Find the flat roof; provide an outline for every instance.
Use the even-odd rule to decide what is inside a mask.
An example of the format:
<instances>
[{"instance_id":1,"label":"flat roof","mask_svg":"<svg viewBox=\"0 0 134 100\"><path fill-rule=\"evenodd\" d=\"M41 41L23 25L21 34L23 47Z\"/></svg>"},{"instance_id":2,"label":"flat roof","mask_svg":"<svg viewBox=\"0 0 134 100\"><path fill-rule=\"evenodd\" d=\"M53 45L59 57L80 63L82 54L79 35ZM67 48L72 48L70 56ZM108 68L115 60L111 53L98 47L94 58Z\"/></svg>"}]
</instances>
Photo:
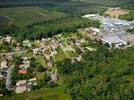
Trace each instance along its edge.
<instances>
[{"instance_id":1,"label":"flat roof","mask_svg":"<svg viewBox=\"0 0 134 100\"><path fill-rule=\"evenodd\" d=\"M110 44L114 43L115 44L123 42L120 38L117 37L119 36L103 36L102 41L104 41Z\"/></svg>"}]
</instances>

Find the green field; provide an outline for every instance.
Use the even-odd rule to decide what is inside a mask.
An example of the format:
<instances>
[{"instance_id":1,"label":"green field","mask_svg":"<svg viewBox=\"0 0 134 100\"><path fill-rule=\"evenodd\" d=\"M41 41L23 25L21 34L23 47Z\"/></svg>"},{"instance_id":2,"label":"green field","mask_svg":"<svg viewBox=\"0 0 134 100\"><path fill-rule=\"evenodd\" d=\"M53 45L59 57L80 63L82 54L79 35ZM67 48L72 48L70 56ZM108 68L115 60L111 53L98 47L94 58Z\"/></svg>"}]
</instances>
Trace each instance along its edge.
<instances>
[{"instance_id":1,"label":"green field","mask_svg":"<svg viewBox=\"0 0 134 100\"><path fill-rule=\"evenodd\" d=\"M55 87L57 88L54 88L50 89L52 88L37 90L39 91L27 92L29 93L16 94L12 96L6 96L1 98L0 96L0 99L5 100L69 100L69 96L64 94L63 92L63 88L61 87Z\"/></svg>"},{"instance_id":2,"label":"green field","mask_svg":"<svg viewBox=\"0 0 134 100\"><path fill-rule=\"evenodd\" d=\"M56 19L59 18L67 16L63 13L55 11L49 11L37 6L29 6L27 7L18 7L4 8L0 8L0 20L3 22L0 24L1 28L3 26L8 26L13 25L21 27L24 26L30 25L34 23L39 23L43 21Z\"/></svg>"}]
</instances>

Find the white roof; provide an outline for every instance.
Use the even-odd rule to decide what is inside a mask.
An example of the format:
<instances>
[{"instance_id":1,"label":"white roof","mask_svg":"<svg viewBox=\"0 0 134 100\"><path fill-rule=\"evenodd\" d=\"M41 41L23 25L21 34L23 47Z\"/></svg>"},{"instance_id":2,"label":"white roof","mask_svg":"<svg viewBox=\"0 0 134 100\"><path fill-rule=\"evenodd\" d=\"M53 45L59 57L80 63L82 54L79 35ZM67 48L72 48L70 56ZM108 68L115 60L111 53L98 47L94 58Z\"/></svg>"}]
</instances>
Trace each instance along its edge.
<instances>
[{"instance_id":1,"label":"white roof","mask_svg":"<svg viewBox=\"0 0 134 100\"><path fill-rule=\"evenodd\" d=\"M26 80L19 80L16 84L17 86L24 85L26 84Z\"/></svg>"},{"instance_id":2,"label":"white roof","mask_svg":"<svg viewBox=\"0 0 134 100\"><path fill-rule=\"evenodd\" d=\"M95 14L89 14L82 16L85 18L91 17L95 17L97 15Z\"/></svg>"},{"instance_id":3,"label":"white roof","mask_svg":"<svg viewBox=\"0 0 134 100\"><path fill-rule=\"evenodd\" d=\"M8 63L5 59L2 63L1 61L1 68L7 68L8 66L7 65Z\"/></svg>"},{"instance_id":4,"label":"white roof","mask_svg":"<svg viewBox=\"0 0 134 100\"><path fill-rule=\"evenodd\" d=\"M16 87L15 91L17 92L15 93L24 93L22 92L26 91L27 87L26 89L26 86L18 86L20 87Z\"/></svg>"},{"instance_id":5,"label":"white roof","mask_svg":"<svg viewBox=\"0 0 134 100\"><path fill-rule=\"evenodd\" d=\"M115 43L113 44L121 43L124 41L119 38L117 37L119 36L104 36L102 39L102 41L106 42L110 44Z\"/></svg>"},{"instance_id":6,"label":"white roof","mask_svg":"<svg viewBox=\"0 0 134 100\"><path fill-rule=\"evenodd\" d=\"M96 32L99 32L101 30L97 28L92 28L90 29Z\"/></svg>"}]
</instances>

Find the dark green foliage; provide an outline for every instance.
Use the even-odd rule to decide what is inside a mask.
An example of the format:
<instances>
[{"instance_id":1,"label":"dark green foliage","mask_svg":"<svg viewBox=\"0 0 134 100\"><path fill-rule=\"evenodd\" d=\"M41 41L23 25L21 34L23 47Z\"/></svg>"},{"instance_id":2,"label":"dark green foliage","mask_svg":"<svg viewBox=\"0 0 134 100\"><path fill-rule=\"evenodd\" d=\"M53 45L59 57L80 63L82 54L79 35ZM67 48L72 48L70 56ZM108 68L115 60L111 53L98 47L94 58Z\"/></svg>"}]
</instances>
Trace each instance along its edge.
<instances>
[{"instance_id":1,"label":"dark green foliage","mask_svg":"<svg viewBox=\"0 0 134 100\"><path fill-rule=\"evenodd\" d=\"M46 70L42 65L38 65L40 66L37 66L37 71L40 72L44 72Z\"/></svg>"},{"instance_id":2,"label":"dark green foliage","mask_svg":"<svg viewBox=\"0 0 134 100\"><path fill-rule=\"evenodd\" d=\"M21 41L27 38L28 39L41 39L43 37L51 37L56 34L58 34L64 32L71 32L75 31L80 28L88 27L92 26L97 27L99 27L99 23L98 21L94 21L90 20L77 17L73 17L71 18L62 18L58 20L51 21L47 21L42 23L39 23L34 25L34 24L26 28L15 28L17 29L13 31L15 32L11 34L15 37L17 37L15 38L19 40L17 41Z\"/></svg>"},{"instance_id":3,"label":"dark green foliage","mask_svg":"<svg viewBox=\"0 0 134 100\"><path fill-rule=\"evenodd\" d=\"M87 52L83 54L82 59L83 57L83 61L81 64L77 63L78 62L72 64L72 63L69 59L64 61L60 62L57 64L59 73L60 75L64 75L65 79L64 84L65 91L69 94L70 94L73 100L96 100L100 99L105 100L111 100L115 99L122 100L130 100L134 99L134 93L133 89L134 87L133 83L134 67L134 49L133 47L126 49L122 50L116 49L112 49L110 50L103 46L99 44L98 44L95 46L99 48L96 49L98 50L93 52L87 51ZM74 65L81 66L80 68Z\"/></svg>"},{"instance_id":4,"label":"dark green foliage","mask_svg":"<svg viewBox=\"0 0 134 100\"><path fill-rule=\"evenodd\" d=\"M56 87L57 85L55 82L51 81L50 80L47 84L47 87L50 88Z\"/></svg>"},{"instance_id":5,"label":"dark green foliage","mask_svg":"<svg viewBox=\"0 0 134 100\"><path fill-rule=\"evenodd\" d=\"M73 73L74 71L78 70L82 70L82 68L81 64L77 63L72 63L72 60L70 59L66 59L61 63L62 62L57 62L57 66L60 74L63 75L69 75Z\"/></svg>"},{"instance_id":6,"label":"dark green foliage","mask_svg":"<svg viewBox=\"0 0 134 100\"><path fill-rule=\"evenodd\" d=\"M33 67L31 66L29 68L27 68L27 74L20 74L18 73L19 72L19 66L22 63L22 60L20 56L17 57L15 58L15 62L14 63L15 64L15 68L13 69L13 72L12 72L12 84L15 85L17 80L29 79L34 77L34 73L33 73ZM32 65L30 64L30 65Z\"/></svg>"},{"instance_id":7,"label":"dark green foliage","mask_svg":"<svg viewBox=\"0 0 134 100\"><path fill-rule=\"evenodd\" d=\"M119 16L120 19L124 20L128 20L129 21L134 20L134 10L132 11L130 11L129 14Z\"/></svg>"}]
</instances>

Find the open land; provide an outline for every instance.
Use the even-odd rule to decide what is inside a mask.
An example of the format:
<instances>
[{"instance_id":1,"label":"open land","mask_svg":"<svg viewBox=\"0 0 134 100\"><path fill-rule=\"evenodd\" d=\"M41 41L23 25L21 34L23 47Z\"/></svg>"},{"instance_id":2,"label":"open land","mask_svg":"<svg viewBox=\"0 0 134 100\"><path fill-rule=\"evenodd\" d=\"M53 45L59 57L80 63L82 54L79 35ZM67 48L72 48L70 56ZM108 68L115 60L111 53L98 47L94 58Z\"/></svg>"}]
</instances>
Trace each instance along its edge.
<instances>
[{"instance_id":1,"label":"open land","mask_svg":"<svg viewBox=\"0 0 134 100\"><path fill-rule=\"evenodd\" d=\"M107 15L111 17L119 18L118 17L118 16L128 14L130 12L128 10L117 8L112 8L114 9L110 8L104 13Z\"/></svg>"},{"instance_id":2,"label":"open land","mask_svg":"<svg viewBox=\"0 0 134 100\"><path fill-rule=\"evenodd\" d=\"M1 26L5 27L7 25L9 26L14 25L19 27L26 26L30 25L34 23L38 23L49 20L57 19L63 17L67 16L66 15L66 14L60 12L54 11L48 11L40 7L36 6L31 6L27 7L18 7L4 8L0 8L0 17L3 19L1 19L4 23L5 21L5 24L1 23Z\"/></svg>"}]
</instances>

